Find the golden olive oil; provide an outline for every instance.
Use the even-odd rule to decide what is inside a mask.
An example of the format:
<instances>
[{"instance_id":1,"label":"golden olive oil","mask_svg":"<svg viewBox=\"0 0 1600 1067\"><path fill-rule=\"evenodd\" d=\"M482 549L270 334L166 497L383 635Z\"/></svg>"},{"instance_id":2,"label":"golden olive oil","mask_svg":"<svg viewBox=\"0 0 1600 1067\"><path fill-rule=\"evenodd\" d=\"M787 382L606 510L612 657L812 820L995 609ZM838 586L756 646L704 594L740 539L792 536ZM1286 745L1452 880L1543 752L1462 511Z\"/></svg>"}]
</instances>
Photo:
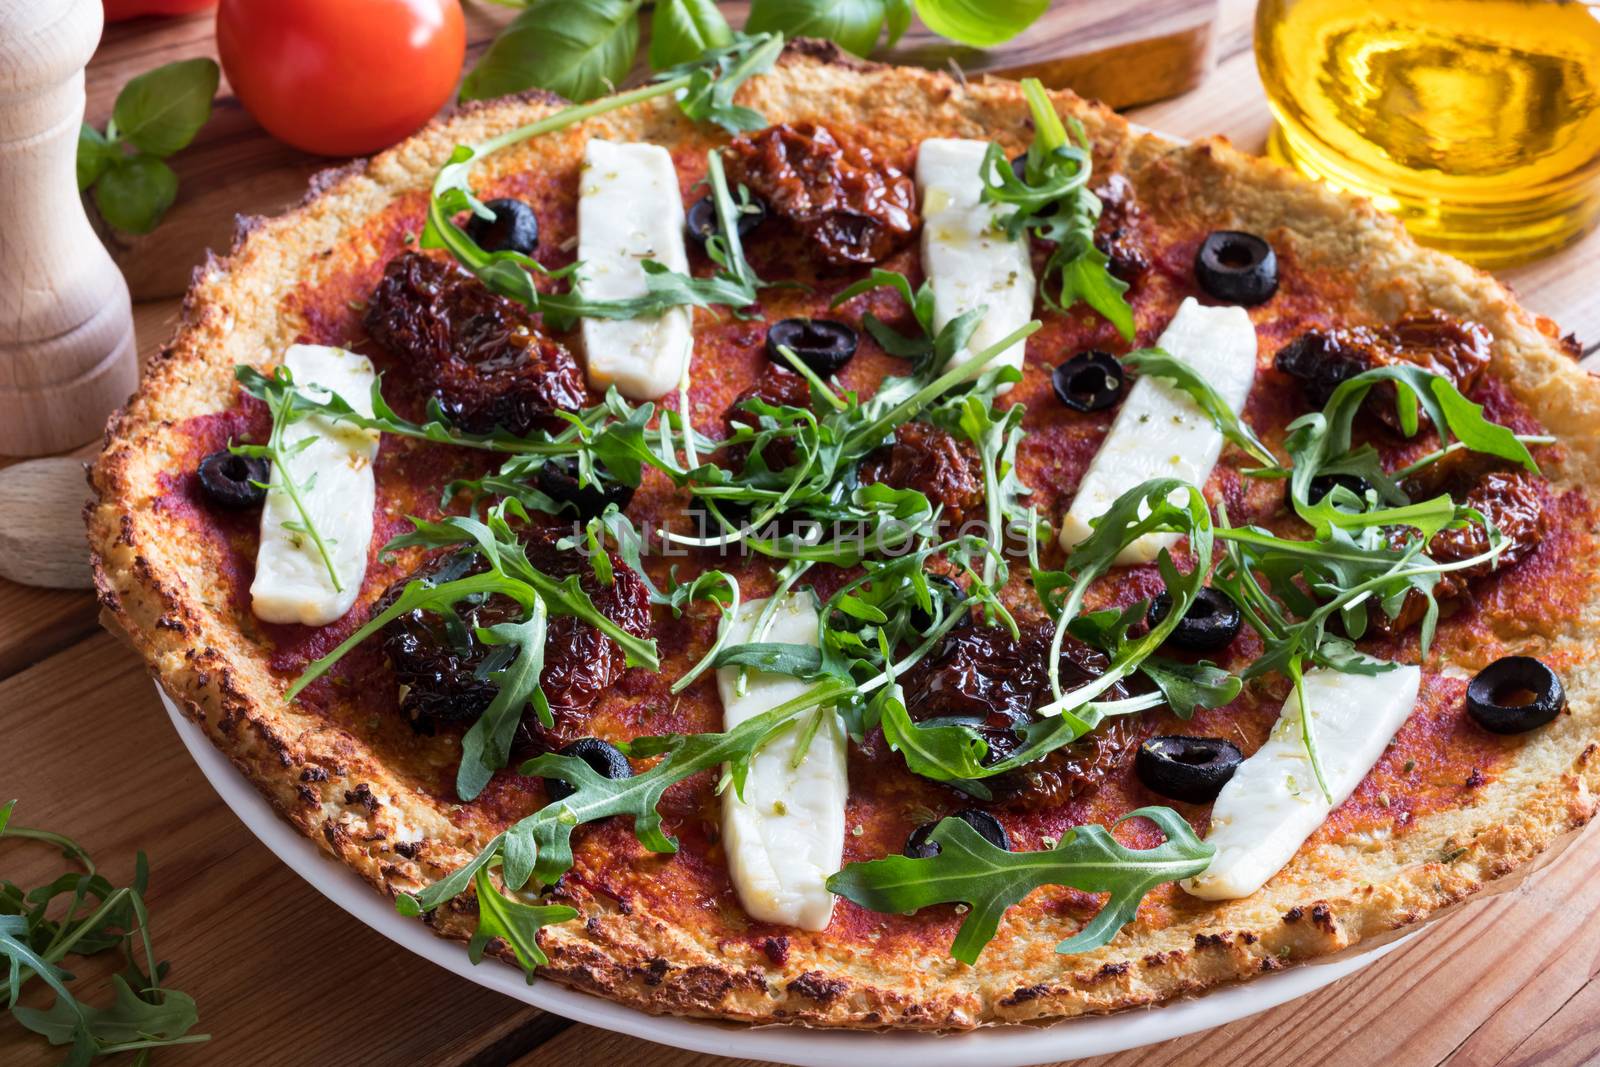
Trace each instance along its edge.
<instances>
[{"instance_id":1,"label":"golden olive oil","mask_svg":"<svg viewBox=\"0 0 1600 1067\"><path fill-rule=\"evenodd\" d=\"M1600 4L1537 0L1262 0L1256 18L1257 63L1277 122L1268 154L1334 185L1366 196L1400 217L1418 239L1484 266L1502 266L1544 255L1579 237L1600 215Z\"/></svg>"}]
</instances>

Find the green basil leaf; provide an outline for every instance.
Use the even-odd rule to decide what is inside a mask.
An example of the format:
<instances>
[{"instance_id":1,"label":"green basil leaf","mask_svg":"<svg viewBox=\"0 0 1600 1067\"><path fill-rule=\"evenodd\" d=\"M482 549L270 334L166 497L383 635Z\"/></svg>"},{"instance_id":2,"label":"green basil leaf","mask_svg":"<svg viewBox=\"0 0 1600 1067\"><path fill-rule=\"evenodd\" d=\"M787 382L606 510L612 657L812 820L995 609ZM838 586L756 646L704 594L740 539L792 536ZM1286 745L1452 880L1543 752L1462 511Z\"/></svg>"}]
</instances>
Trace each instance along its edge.
<instances>
[{"instance_id":1,"label":"green basil leaf","mask_svg":"<svg viewBox=\"0 0 1600 1067\"><path fill-rule=\"evenodd\" d=\"M1004 912L1041 885L1062 885L1093 893L1111 893L1101 911L1073 937L1058 944L1058 953L1084 952L1110 942L1135 915L1140 902L1153 887L1197 874L1208 866L1215 849L1199 839L1181 816L1166 807L1145 807L1130 813L1117 823L1141 816L1154 821L1167 839L1153 849L1133 850L1118 843L1104 826L1088 825L1073 829L1051 850L1015 853L994 846L963 820L952 817L941 820L930 838L941 847L937 855L922 860L899 856L849 864L828 880L827 889L869 909L889 913L905 913L938 903L964 903L971 907L950 949L953 958L974 965L985 945L994 937Z\"/></svg>"},{"instance_id":2,"label":"green basil leaf","mask_svg":"<svg viewBox=\"0 0 1600 1067\"><path fill-rule=\"evenodd\" d=\"M642 0L536 0L501 32L463 81L460 97L463 101L496 97L532 88L546 89L574 101L586 101L613 92L625 78L636 56L639 34L637 15Z\"/></svg>"},{"instance_id":3,"label":"green basil leaf","mask_svg":"<svg viewBox=\"0 0 1600 1067\"><path fill-rule=\"evenodd\" d=\"M652 69L657 70L695 61L709 50L726 47L734 42L733 32L713 0L658 0L652 17L649 59Z\"/></svg>"},{"instance_id":4,"label":"green basil leaf","mask_svg":"<svg viewBox=\"0 0 1600 1067\"><path fill-rule=\"evenodd\" d=\"M978 48L992 48L1018 35L1030 26L1049 7L1049 0L915 0L916 11L928 28L946 38Z\"/></svg>"},{"instance_id":5,"label":"green basil leaf","mask_svg":"<svg viewBox=\"0 0 1600 1067\"><path fill-rule=\"evenodd\" d=\"M121 150L91 125L84 123L80 129L76 160L76 174L78 187L81 192L88 189L122 154Z\"/></svg>"},{"instance_id":6,"label":"green basil leaf","mask_svg":"<svg viewBox=\"0 0 1600 1067\"><path fill-rule=\"evenodd\" d=\"M94 202L102 217L116 229L135 234L147 233L154 228L175 200L177 192L177 176L166 163L151 154L120 159L107 168L93 185Z\"/></svg>"},{"instance_id":7,"label":"green basil leaf","mask_svg":"<svg viewBox=\"0 0 1600 1067\"><path fill-rule=\"evenodd\" d=\"M167 64L133 78L121 89L114 106L113 117L119 137L151 155L165 157L188 145L210 116L220 77L219 65L211 58L197 58Z\"/></svg>"},{"instance_id":8,"label":"green basil leaf","mask_svg":"<svg viewBox=\"0 0 1600 1067\"><path fill-rule=\"evenodd\" d=\"M864 57L874 50L883 30L887 16L885 0L753 0L745 29L750 32L778 31L789 37L801 36L818 37L833 41L852 53Z\"/></svg>"}]
</instances>

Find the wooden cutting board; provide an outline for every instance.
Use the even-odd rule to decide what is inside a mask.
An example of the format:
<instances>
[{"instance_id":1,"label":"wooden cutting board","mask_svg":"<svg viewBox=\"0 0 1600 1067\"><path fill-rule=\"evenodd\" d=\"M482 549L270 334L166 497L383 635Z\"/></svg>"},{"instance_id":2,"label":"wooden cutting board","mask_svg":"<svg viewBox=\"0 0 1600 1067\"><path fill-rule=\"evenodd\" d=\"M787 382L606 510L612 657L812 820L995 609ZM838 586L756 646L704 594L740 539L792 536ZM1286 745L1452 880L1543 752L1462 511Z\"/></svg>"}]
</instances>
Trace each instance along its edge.
<instances>
[{"instance_id":1,"label":"wooden cutting board","mask_svg":"<svg viewBox=\"0 0 1600 1067\"><path fill-rule=\"evenodd\" d=\"M946 69L954 65L970 76L983 73L1038 77L1052 87L1067 87L1120 108L1170 97L1198 85L1211 65L1213 28L1219 0L1136 0L1112 5L1095 0L1058 0L1026 33L996 49L983 51L952 44L915 23L896 47L874 58ZM192 144L169 161L180 177L179 200L152 234L133 238L100 227L103 239L124 271L135 301L180 296L208 247L221 253L231 245L235 215L278 213L301 198L312 173L340 161L305 154L273 140L245 112L224 80L211 120ZM88 120L103 125L120 87L132 76L172 60L216 55L212 13L180 19L141 19L109 25L88 75ZM516 12L512 8L482 3L467 3L468 63L472 62ZM742 25L748 3L723 4L732 25Z\"/></svg>"}]
</instances>

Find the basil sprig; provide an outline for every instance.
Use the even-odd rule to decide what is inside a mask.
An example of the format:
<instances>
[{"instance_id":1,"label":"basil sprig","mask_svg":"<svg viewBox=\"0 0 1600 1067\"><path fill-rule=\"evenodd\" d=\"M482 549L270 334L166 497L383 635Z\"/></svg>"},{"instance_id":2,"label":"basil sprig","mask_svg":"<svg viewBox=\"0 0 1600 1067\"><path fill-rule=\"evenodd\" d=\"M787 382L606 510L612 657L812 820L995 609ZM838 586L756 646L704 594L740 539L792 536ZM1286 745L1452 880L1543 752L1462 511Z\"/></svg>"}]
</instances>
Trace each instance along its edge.
<instances>
[{"instance_id":1,"label":"basil sprig","mask_svg":"<svg viewBox=\"0 0 1600 1067\"><path fill-rule=\"evenodd\" d=\"M873 911L904 914L939 903L962 903L970 907L950 948L952 958L975 965L983 948L995 937L1004 912L1043 885L1058 885L1110 896L1095 917L1074 935L1055 946L1060 954L1082 953L1109 943L1136 914L1140 901L1155 886L1201 873L1209 864L1215 848L1199 839L1182 816L1165 807L1144 807L1129 813L1114 825L1142 816L1154 822L1167 839L1154 849L1133 850L1118 843L1103 825L1083 825L1068 831L1054 847L1043 851L1013 852L994 846L961 818L943 818L929 838L941 848L936 856L919 859L897 856L849 864L828 880L827 889Z\"/></svg>"},{"instance_id":2,"label":"basil sprig","mask_svg":"<svg viewBox=\"0 0 1600 1067\"><path fill-rule=\"evenodd\" d=\"M1024 32L1048 7L1048 0L988 0L980 5L961 0L753 0L747 25L750 30L777 30L792 36L820 37L832 40L855 55L866 56L875 50L881 37L891 49L910 26L914 12L933 33L974 48L992 48Z\"/></svg>"},{"instance_id":3,"label":"basil sprig","mask_svg":"<svg viewBox=\"0 0 1600 1067\"><path fill-rule=\"evenodd\" d=\"M53 832L10 824L15 801L0 805L0 840L31 841L50 845L81 870L67 871L46 884L31 889L0 880L0 960L7 962L4 1009L25 1029L45 1037L53 1046L71 1045L65 1063L83 1065L95 1057L134 1051L147 1058L149 1049L208 1041L209 1035L189 1033L199 1023L195 1002L189 995L163 985L168 966L154 954L145 899L150 871L144 853L138 853L132 885L116 886L98 872L90 856L76 841ZM75 977L62 966L72 956L85 957L118 950L128 965L110 980L114 996L111 1005L102 1007L79 1001L71 985ZM19 995L37 978L55 997L47 1009L18 1004Z\"/></svg>"},{"instance_id":4,"label":"basil sprig","mask_svg":"<svg viewBox=\"0 0 1600 1067\"><path fill-rule=\"evenodd\" d=\"M209 118L221 73L217 63L207 57L168 63L131 79L118 94L111 119L104 132L86 123L81 126L75 170L80 191L90 191L100 215L116 229L141 235L153 229L175 200L179 181L165 159L188 145Z\"/></svg>"},{"instance_id":5,"label":"basil sprig","mask_svg":"<svg viewBox=\"0 0 1600 1067\"><path fill-rule=\"evenodd\" d=\"M1080 122L1070 117L1072 139L1039 80L1030 78L1022 82L1035 130L1022 175L1019 179L999 144L989 144L982 166L984 201L1010 206L1012 211L997 216L997 224L1014 240L1030 233L1055 245L1037 281L1041 298L1052 308L1065 312L1081 300L1113 324L1127 341L1134 337L1134 317L1124 295L1129 286L1108 271L1108 257L1094 245L1095 228L1103 207L1088 187L1092 169L1092 152Z\"/></svg>"}]
</instances>

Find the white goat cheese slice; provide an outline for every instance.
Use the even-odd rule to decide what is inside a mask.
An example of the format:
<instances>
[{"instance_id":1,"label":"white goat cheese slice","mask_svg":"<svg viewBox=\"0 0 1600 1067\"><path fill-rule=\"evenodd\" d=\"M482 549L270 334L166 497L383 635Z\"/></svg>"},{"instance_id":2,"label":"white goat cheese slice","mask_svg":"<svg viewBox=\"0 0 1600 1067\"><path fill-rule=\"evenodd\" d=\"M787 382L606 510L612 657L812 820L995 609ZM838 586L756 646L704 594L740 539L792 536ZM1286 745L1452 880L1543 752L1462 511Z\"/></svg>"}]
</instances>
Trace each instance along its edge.
<instances>
[{"instance_id":1,"label":"white goat cheese slice","mask_svg":"<svg viewBox=\"0 0 1600 1067\"><path fill-rule=\"evenodd\" d=\"M1106 437L1083 478L1061 525L1060 544L1069 551L1092 533L1091 521L1105 513L1120 495L1154 478L1179 478L1203 489L1225 441L1217 425L1190 397L1170 381L1146 375L1133 384ZM1237 414L1243 410L1256 375L1257 338L1252 323L1242 306L1202 306L1193 298L1186 298L1156 344L1174 358L1191 366ZM1174 532L1145 534L1119 552L1117 562L1127 564L1149 562L1178 539Z\"/></svg>"},{"instance_id":2,"label":"white goat cheese slice","mask_svg":"<svg viewBox=\"0 0 1600 1067\"><path fill-rule=\"evenodd\" d=\"M980 140L935 138L921 142L915 171L923 211L922 263L933 294L935 327L941 329L951 320L982 305L988 309L964 350L952 358L957 362L973 356L1031 320L1036 286L1026 238L1010 239L993 224L998 206L980 201L984 184L980 168L988 143ZM1025 344L1019 341L993 357L985 368L1007 365L1022 368Z\"/></svg>"},{"instance_id":3,"label":"white goat cheese slice","mask_svg":"<svg viewBox=\"0 0 1600 1067\"><path fill-rule=\"evenodd\" d=\"M1301 707L1292 691L1267 741L1236 770L1215 801L1206 840L1217 848L1206 871L1180 883L1188 893L1211 901L1251 896L1285 865L1334 808L1343 803L1366 776L1415 707L1420 684L1420 668L1408 665L1374 675L1358 675L1317 668L1304 673L1304 685L1318 756L1333 802L1321 790L1302 739Z\"/></svg>"},{"instance_id":4,"label":"white goat cheese slice","mask_svg":"<svg viewBox=\"0 0 1600 1067\"><path fill-rule=\"evenodd\" d=\"M588 141L581 175L578 212L580 276L578 287L585 297L596 299L632 299L649 291L643 261L652 259L679 273L689 272L684 237L685 218L678 179L670 154L661 146L638 143L617 143L596 139ZM692 319L689 307L674 307L658 315L623 319L583 318L582 335L590 385L602 391L613 385L626 397L637 400L655 399L676 389L688 365L692 347Z\"/></svg>"},{"instance_id":5,"label":"white goat cheese slice","mask_svg":"<svg viewBox=\"0 0 1600 1067\"><path fill-rule=\"evenodd\" d=\"M818 932L828 925L835 901L824 883L841 865L847 792L846 740L835 715L826 711L798 769L792 763L810 712L802 712L800 722L765 745L752 759L742 801L731 787L723 794L722 835L733 884L743 907L752 918ZM745 694L737 693L740 667L717 669L717 681L726 730L803 694L810 685L790 676L748 669ZM818 614L809 594L788 596L780 602L761 642L817 645ZM729 625L729 644L752 642L755 625L767 599L744 603Z\"/></svg>"},{"instance_id":6,"label":"white goat cheese slice","mask_svg":"<svg viewBox=\"0 0 1600 1067\"><path fill-rule=\"evenodd\" d=\"M379 433L314 415L289 424L283 433L289 471L312 525L325 544L338 580L337 589L324 560L283 483L285 472L274 464L262 512L256 572L251 588L253 614L268 622L321 626L342 617L356 601L365 575L374 527L375 479L372 465L379 449ZM336 347L296 344L286 350L283 361L298 388L319 399L336 393L358 412L370 416L374 367L366 357Z\"/></svg>"}]
</instances>

